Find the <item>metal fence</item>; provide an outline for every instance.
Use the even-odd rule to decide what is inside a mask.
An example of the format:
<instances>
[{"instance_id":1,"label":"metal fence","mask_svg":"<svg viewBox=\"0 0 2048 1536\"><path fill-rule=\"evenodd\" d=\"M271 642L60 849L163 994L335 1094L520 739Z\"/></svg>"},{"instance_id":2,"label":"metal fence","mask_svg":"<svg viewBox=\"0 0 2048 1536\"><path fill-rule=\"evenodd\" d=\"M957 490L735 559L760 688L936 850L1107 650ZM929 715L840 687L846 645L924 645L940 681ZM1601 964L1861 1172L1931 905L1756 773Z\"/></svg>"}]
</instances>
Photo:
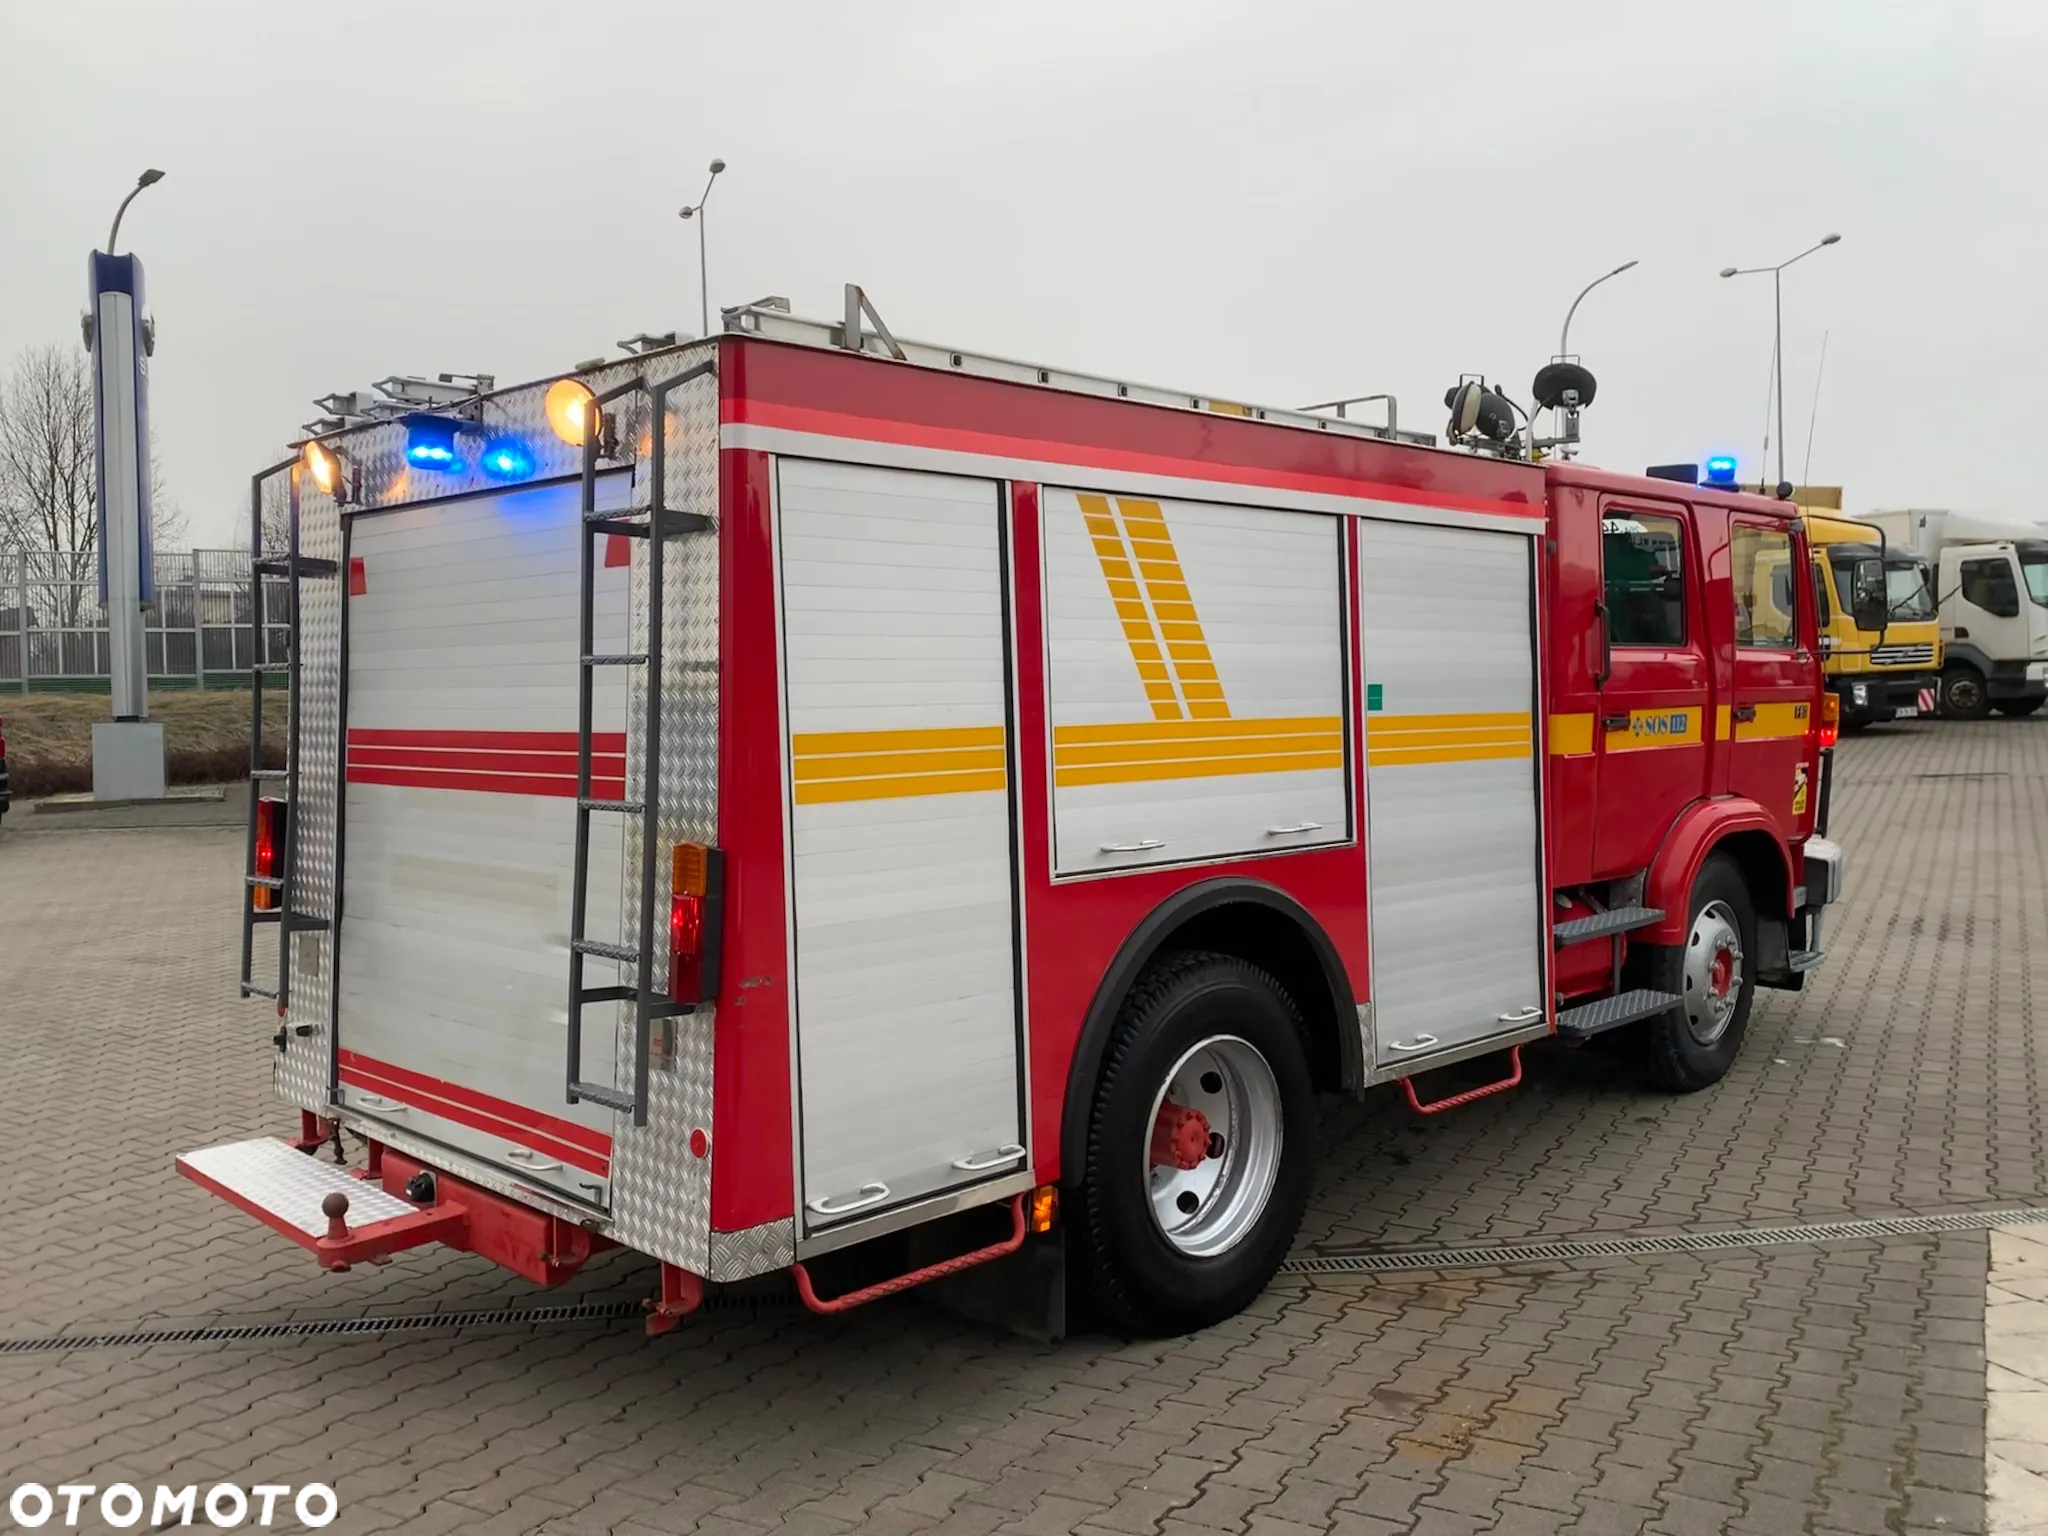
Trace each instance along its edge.
<instances>
[{"instance_id":1,"label":"metal fence","mask_svg":"<svg viewBox=\"0 0 2048 1536\"><path fill-rule=\"evenodd\" d=\"M110 656L105 614L98 601L97 556L92 552L35 551L0 554L0 690L101 690L109 686ZM255 591L251 557L245 550L199 550L155 555L156 603L145 615L147 668L152 686L213 688L245 686L254 660L251 624ZM283 578L264 575L266 616L265 661L286 660L288 596Z\"/></svg>"}]
</instances>

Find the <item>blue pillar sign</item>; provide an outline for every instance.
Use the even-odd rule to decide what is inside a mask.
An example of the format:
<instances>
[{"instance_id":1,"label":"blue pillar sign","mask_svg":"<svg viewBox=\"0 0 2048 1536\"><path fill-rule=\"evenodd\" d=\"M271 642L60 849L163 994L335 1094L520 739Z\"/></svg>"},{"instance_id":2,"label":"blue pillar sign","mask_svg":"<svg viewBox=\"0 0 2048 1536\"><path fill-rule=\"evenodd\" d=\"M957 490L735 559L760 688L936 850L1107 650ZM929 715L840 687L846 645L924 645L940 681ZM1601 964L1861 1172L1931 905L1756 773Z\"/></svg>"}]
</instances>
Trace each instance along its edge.
<instances>
[{"instance_id":1,"label":"blue pillar sign","mask_svg":"<svg viewBox=\"0 0 2048 1536\"><path fill-rule=\"evenodd\" d=\"M90 328L95 410L99 596L108 618L115 720L147 719L147 679L142 610L155 602L150 529L150 458L147 416L147 342L145 337L143 269L137 257L93 252L89 260Z\"/></svg>"}]
</instances>

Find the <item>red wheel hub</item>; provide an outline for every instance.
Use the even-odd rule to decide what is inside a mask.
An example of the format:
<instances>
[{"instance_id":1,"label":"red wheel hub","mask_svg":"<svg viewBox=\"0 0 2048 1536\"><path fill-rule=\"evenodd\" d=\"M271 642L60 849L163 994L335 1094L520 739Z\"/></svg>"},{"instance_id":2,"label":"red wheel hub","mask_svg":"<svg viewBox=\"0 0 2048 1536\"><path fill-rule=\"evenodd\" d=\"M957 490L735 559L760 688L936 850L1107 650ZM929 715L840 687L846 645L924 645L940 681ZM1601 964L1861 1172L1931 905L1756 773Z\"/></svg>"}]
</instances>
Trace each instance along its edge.
<instances>
[{"instance_id":1,"label":"red wheel hub","mask_svg":"<svg viewBox=\"0 0 2048 1536\"><path fill-rule=\"evenodd\" d=\"M1161 1105L1153 1127L1150 1149L1150 1162L1153 1167L1170 1166L1183 1170L1192 1170L1206 1158L1210 1134L1210 1124L1202 1112L1167 1101Z\"/></svg>"},{"instance_id":2,"label":"red wheel hub","mask_svg":"<svg viewBox=\"0 0 2048 1536\"><path fill-rule=\"evenodd\" d=\"M1734 973L1734 958L1730 951L1721 948L1715 955L1712 962L1709 981L1714 994L1718 998L1726 998L1730 991Z\"/></svg>"}]
</instances>

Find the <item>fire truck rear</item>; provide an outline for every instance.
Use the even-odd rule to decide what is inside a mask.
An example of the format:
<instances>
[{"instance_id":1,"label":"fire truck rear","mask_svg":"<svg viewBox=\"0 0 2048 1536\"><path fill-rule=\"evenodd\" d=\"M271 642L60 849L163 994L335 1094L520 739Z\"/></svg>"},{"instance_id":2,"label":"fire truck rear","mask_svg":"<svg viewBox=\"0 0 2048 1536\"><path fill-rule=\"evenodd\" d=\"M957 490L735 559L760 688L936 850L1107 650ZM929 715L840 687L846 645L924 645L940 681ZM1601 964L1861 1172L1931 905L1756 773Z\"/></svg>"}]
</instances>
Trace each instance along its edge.
<instances>
[{"instance_id":1,"label":"fire truck rear","mask_svg":"<svg viewBox=\"0 0 2048 1536\"><path fill-rule=\"evenodd\" d=\"M1787 611L1745 601L1759 569L1809 560L1795 507L1635 477L1437 449L1415 434L897 342L853 289L843 322L804 322L773 301L729 312L724 333L506 391L452 384L322 434L252 487L252 534L270 495L289 503L290 547L258 553L293 643L254 685L290 688L288 759L252 805L242 991L276 1001L275 1080L301 1131L185 1153L179 1169L338 1269L438 1241L553 1285L613 1244L659 1261L649 1327L669 1328L714 1285L787 1270L804 1302L827 1312L936 1280L962 1305L1042 1335L1061 1331L1068 1284L1114 1326L1177 1332L1230 1316L1267 1284L1295 1237L1309 1185L1319 1096L1399 1083L1411 1110L1432 1115L1518 1084L1523 1048L1620 1032L1649 1077L1674 1092L1707 1088L1730 1070L1758 987L1800 987L1843 870L1824 833L1832 725L1808 583Z\"/></svg>"}]
</instances>

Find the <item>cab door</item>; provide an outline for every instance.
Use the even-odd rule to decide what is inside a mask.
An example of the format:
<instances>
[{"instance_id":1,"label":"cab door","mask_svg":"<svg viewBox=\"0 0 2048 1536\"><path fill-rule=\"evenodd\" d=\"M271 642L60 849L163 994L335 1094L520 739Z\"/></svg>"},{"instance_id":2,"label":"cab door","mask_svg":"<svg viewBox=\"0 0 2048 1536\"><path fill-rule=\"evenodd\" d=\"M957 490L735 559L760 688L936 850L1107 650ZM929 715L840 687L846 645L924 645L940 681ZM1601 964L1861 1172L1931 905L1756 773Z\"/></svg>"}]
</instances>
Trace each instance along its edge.
<instances>
[{"instance_id":1,"label":"cab door","mask_svg":"<svg viewBox=\"0 0 2048 1536\"><path fill-rule=\"evenodd\" d=\"M1595 721L1599 811L1595 822L1593 877L1620 877L1645 869L1678 812L1706 792L1711 734L1712 679L1697 528L1688 508L1631 499L1602 499L1602 645L1598 716Z\"/></svg>"},{"instance_id":2,"label":"cab door","mask_svg":"<svg viewBox=\"0 0 2048 1536\"><path fill-rule=\"evenodd\" d=\"M1738 514L1729 520L1730 587L1734 612L1727 783L1732 793L1752 799L1775 817L1787 839L1796 837L1811 811L1814 791L1809 746L1815 694L1813 653L1805 637L1812 632L1802 623L1800 591L1812 587L1795 576L1807 559L1789 525L1772 519Z\"/></svg>"}]
</instances>

